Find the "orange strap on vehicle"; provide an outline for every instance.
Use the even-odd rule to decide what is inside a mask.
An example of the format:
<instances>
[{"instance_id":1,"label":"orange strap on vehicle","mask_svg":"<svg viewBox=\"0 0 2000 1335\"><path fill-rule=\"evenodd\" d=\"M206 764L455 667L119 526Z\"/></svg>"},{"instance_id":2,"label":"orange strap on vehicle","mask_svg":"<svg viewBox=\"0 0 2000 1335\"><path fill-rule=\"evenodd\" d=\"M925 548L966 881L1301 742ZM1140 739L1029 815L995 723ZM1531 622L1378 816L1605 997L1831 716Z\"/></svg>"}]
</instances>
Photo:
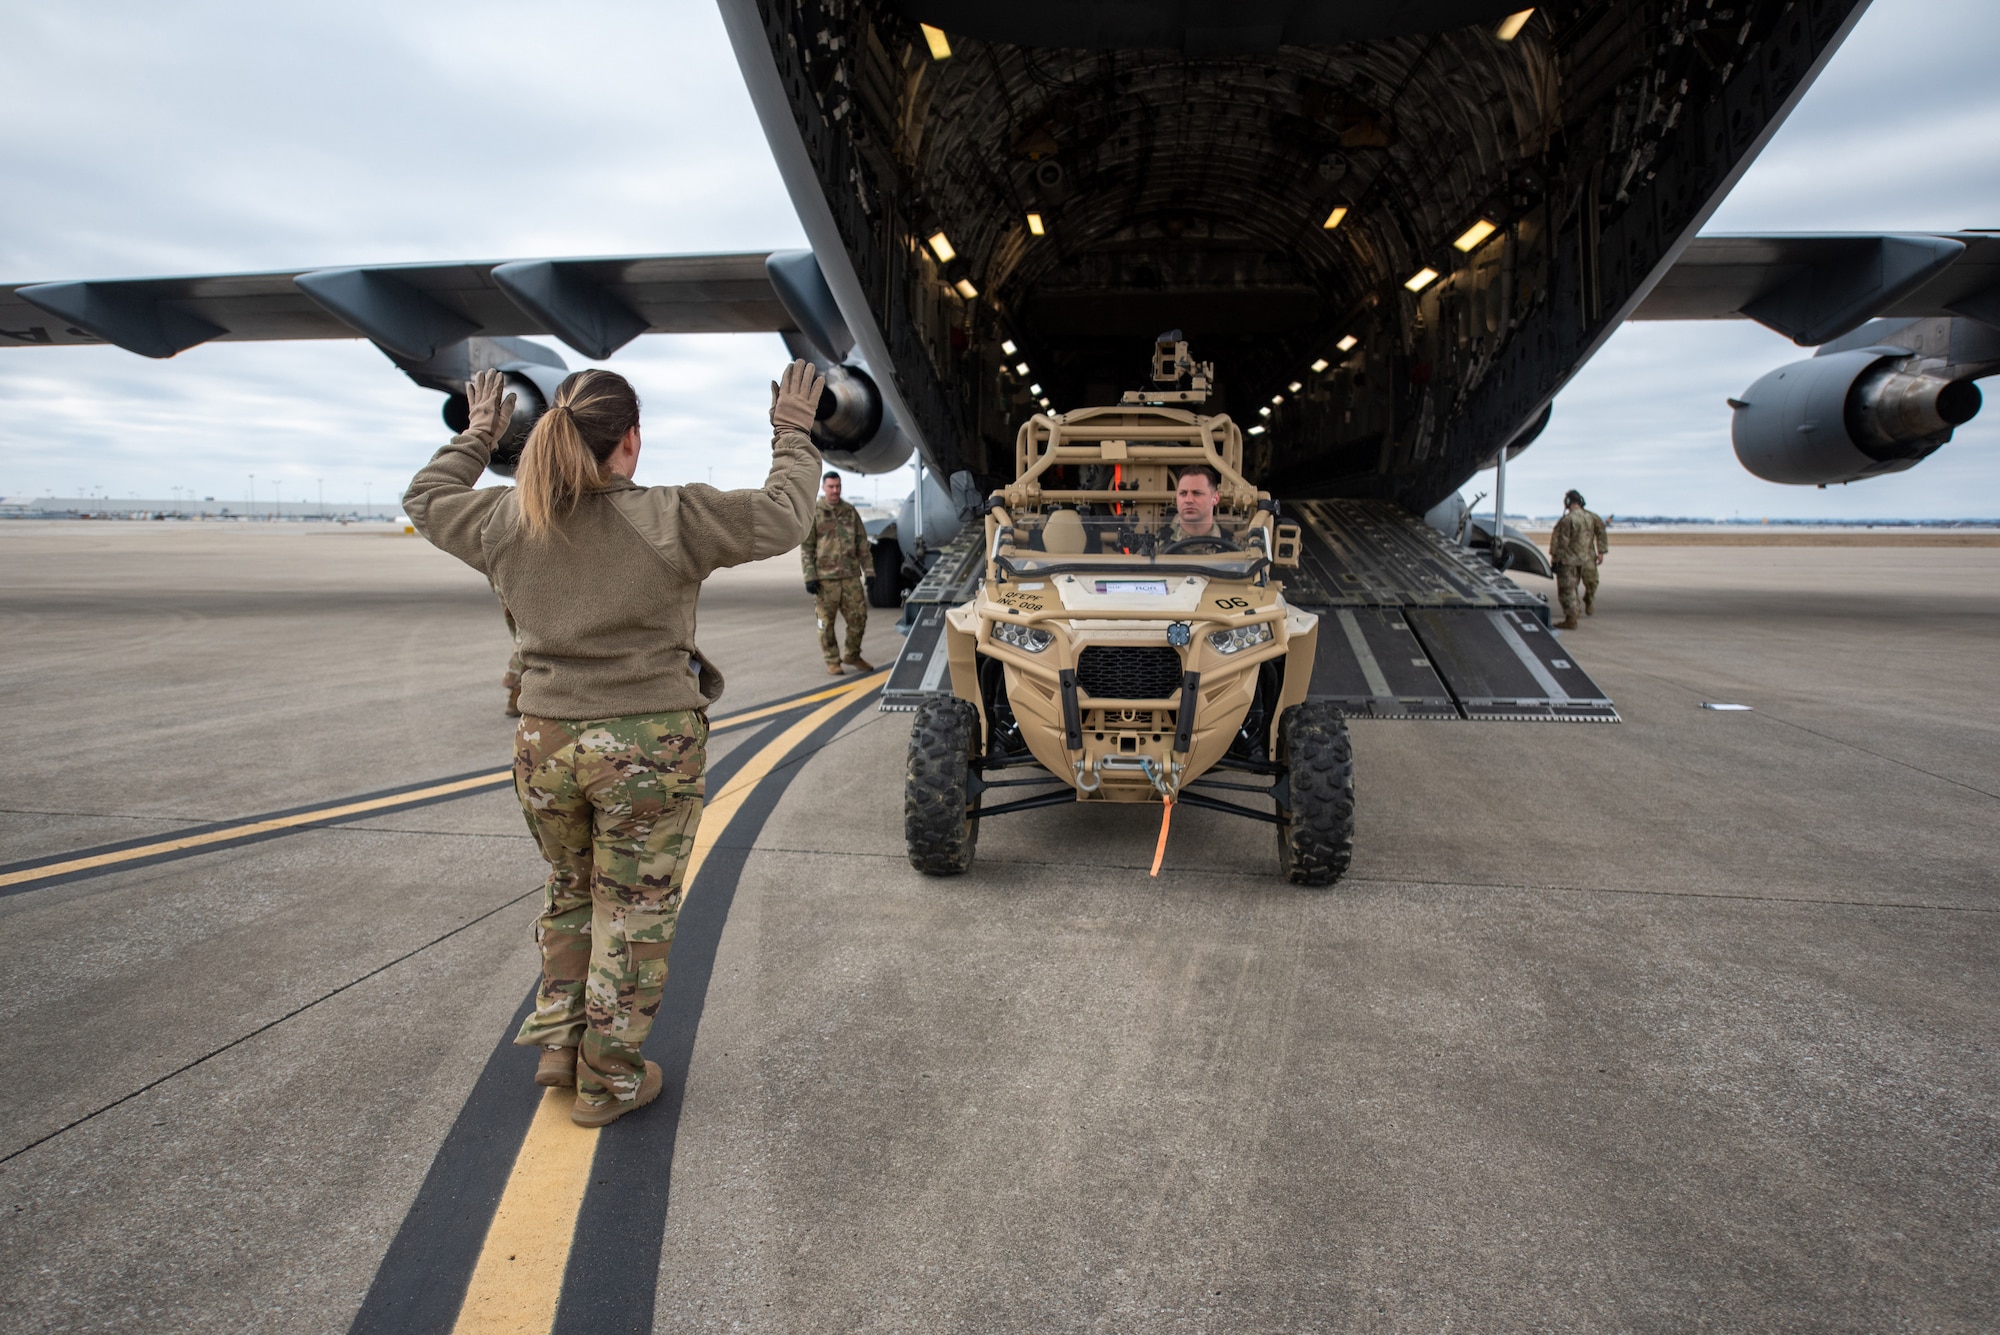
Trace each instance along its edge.
<instances>
[{"instance_id":1,"label":"orange strap on vehicle","mask_svg":"<svg viewBox=\"0 0 2000 1335\"><path fill-rule=\"evenodd\" d=\"M1167 843L1170 821L1174 803L1170 800L1163 802L1163 811L1162 822L1150 873L1151 877L1157 877L1162 864Z\"/></svg>"}]
</instances>

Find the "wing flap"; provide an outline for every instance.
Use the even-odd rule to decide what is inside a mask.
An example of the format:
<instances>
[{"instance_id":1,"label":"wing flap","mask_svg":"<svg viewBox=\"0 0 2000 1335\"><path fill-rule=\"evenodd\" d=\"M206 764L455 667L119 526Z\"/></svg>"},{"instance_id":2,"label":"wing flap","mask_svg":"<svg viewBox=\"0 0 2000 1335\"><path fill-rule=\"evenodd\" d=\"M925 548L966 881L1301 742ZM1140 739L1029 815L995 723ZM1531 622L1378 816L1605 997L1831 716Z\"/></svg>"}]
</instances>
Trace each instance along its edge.
<instances>
[{"instance_id":1,"label":"wing flap","mask_svg":"<svg viewBox=\"0 0 2000 1335\"><path fill-rule=\"evenodd\" d=\"M797 330L765 271L766 252L729 254L621 257L535 262L467 262L0 286L0 346L53 346L110 343L149 357L167 357L203 342L369 337L402 356L419 359L462 337L554 334L587 356L602 357L637 333L788 332ZM579 323L577 301L535 309L510 293L494 271L524 264L561 275L567 292L588 294L586 307L604 319Z\"/></svg>"},{"instance_id":2,"label":"wing flap","mask_svg":"<svg viewBox=\"0 0 2000 1335\"><path fill-rule=\"evenodd\" d=\"M2000 314L2000 233L1956 232L1929 234L1859 234L1725 235L1697 237L1631 315L1638 320L1756 319L1806 345L1824 343L1873 319Z\"/></svg>"}]
</instances>

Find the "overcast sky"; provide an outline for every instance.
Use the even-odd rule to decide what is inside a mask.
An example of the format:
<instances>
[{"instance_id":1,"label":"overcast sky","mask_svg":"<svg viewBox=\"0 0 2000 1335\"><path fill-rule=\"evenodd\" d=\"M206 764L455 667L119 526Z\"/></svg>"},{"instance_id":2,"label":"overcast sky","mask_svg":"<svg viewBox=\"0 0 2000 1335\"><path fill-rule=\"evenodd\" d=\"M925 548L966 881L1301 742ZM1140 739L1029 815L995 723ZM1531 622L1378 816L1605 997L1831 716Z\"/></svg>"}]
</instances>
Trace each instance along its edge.
<instances>
[{"instance_id":1,"label":"overcast sky","mask_svg":"<svg viewBox=\"0 0 2000 1335\"><path fill-rule=\"evenodd\" d=\"M238 271L377 262L800 247L805 242L763 140L709 0L660 3L288 6L221 4L63 6L0 0L0 81L10 110L0 125L0 281ZM208 344L159 363L110 348L0 349L0 494L193 494L240 500L257 473L261 498L311 499L321 479L329 502L395 495L441 438L437 395L410 384L368 343ZM1510 511L1549 512L1565 487L1581 487L1598 511L1703 515L1981 517L2000 515L2000 407L1976 420L1928 462L1901 476L1823 492L1762 484L1734 462L1723 400L1801 350L1749 322L1628 325L1562 394L1547 434L1509 467ZM2000 86L1989 65L2000 44L2000 7L1987 0L1879 0L1707 231L2000 228ZM785 356L775 335L641 338L613 359L644 397L648 440L639 480L756 484L766 462L765 385Z\"/></svg>"}]
</instances>

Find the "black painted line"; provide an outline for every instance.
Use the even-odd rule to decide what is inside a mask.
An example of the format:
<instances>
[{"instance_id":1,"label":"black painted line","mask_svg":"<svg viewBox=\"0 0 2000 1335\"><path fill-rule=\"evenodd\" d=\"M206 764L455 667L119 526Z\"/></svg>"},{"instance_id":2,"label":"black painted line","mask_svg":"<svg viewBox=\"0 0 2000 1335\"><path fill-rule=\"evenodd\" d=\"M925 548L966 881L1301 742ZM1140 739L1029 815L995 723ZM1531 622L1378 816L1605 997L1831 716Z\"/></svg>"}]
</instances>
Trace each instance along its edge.
<instances>
[{"instance_id":1,"label":"black painted line","mask_svg":"<svg viewBox=\"0 0 2000 1335\"><path fill-rule=\"evenodd\" d=\"M102 856L165 842L190 838L242 826L411 793L490 775L497 786L501 776L490 765L479 769L343 797L214 822L183 826L134 838L0 865L0 876L79 859ZM420 799L405 805L390 805L360 813L350 819L405 810L428 803ZM446 794L447 799L463 796L472 789ZM233 847L231 842L203 846L207 848ZM116 865L121 866L144 865L137 860Z\"/></svg>"},{"instance_id":2,"label":"black painted line","mask_svg":"<svg viewBox=\"0 0 2000 1335\"><path fill-rule=\"evenodd\" d=\"M101 876L247 846L312 830L323 830L384 815L402 813L483 793L512 783L512 770L482 769L223 821L183 827L117 842L0 865L0 877L81 860L102 857L246 826L245 835L185 848L167 848L158 853L134 857L0 887L0 897L64 885ZM247 829L269 821L390 798L406 793L425 793L406 802L387 802L380 806L277 829ZM779 700L752 706L712 723L710 734L741 726L733 720L741 715L782 709L800 702L810 703L833 687L815 686ZM428 793L431 789L484 777L490 782L445 793Z\"/></svg>"},{"instance_id":3,"label":"black painted line","mask_svg":"<svg viewBox=\"0 0 2000 1335\"><path fill-rule=\"evenodd\" d=\"M533 1007L537 987L533 984L502 1034L432 1163L350 1328L351 1335L402 1335L406 1332L451 1330L491 1222L540 1101L519 1094L531 1087L540 1052L513 1044L513 1037Z\"/></svg>"},{"instance_id":4,"label":"black painted line","mask_svg":"<svg viewBox=\"0 0 2000 1335\"><path fill-rule=\"evenodd\" d=\"M449 1332L455 1324L493 1216L542 1096L531 1080L538 1053L512 1043L533 999L536 982L494 1051L432 1163L410 1209L389 1246L350 1329L350 1335L413 1335L424 1332ZM709 791L719 791L753 757L793 724L781 716L706 770ZM694 914L691 907L712 891L710 870L717 856L711 850L681 920L683 927ZM669 997L680 950L679 933L669 964Z\"/></svg>"},{"instance_id":5,"label":"black painted line","mask_svg":"<svg viewBox=\"0 0 2000 1335\"><path fill-rule=\"evenodd\" d=\"M512 782L511 771L496 775L490 785L452 791L313 822L306 822L282 828L258 831L189 848L178 848L0 887L0 898L55 887L93 878L249 846L310 831L335 829L352 822L389 814L400 814L493 791ZM122 846L126 848L183 839L202 831L183 830L169 836L141 840ZM43 861L60 863L120 850L115 848L84 850ZM267 816L205 828L217 829L257 823L275 817ZM368 799L357 797L318 806L334 807ZM439 779L420 787L452 783L452 779ZM1 876L15 868L0 868Z\"/></svg>"},{"instance_id":6,"label":"black painted line","mask_svg":"<svg viewBox=\"0 0 2000 1335\"><path fill-rule=\"evenodd\" d=\"M600 1133L589 1185L581 1205L553 1330L556 1335L604 1335L619 1332L651 1332L679 1125L687 1077L721 939L740 878L759 832L795 777L877 693L865 692L809 735L749 796L709 849L698 893L690 895L679 922L663 1002L649 1045L666 1081L656 1108L622 1118Z\"/></svg>"}]
</instances>

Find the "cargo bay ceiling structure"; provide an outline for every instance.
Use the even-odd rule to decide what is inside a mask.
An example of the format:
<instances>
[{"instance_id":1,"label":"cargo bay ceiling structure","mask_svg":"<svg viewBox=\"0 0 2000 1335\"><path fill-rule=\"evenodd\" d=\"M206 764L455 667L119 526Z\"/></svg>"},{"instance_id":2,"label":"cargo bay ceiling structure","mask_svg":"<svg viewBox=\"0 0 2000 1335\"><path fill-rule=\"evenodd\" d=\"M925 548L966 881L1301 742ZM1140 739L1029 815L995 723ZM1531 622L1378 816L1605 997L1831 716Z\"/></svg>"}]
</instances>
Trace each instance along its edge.
<instances>
[{"instance_id":1,"label":"cargo bay ceiling structure","mask_svg":"<svg viewBox=\"0 0 2000 1335\"><path fill-rule=\"evenodd\" d=\"M1176 327L1217 367L1218 406L1258 431L1252 469L1278 495L1381 497L1423 510L1538 427L1551 396L1669 266L1857 17L1862 0L1605 0L1534 7L1480 0L1385 3L1332 0L1216 5L1109 0L992 5L965 0L742 0L736 25L741 58L748 11L779 75L791 121L935 466L999 476L1020 420L1044 398L1060 408L1108 402L1141 380L1152 336Z\"/></svg>"}]
</instances>

